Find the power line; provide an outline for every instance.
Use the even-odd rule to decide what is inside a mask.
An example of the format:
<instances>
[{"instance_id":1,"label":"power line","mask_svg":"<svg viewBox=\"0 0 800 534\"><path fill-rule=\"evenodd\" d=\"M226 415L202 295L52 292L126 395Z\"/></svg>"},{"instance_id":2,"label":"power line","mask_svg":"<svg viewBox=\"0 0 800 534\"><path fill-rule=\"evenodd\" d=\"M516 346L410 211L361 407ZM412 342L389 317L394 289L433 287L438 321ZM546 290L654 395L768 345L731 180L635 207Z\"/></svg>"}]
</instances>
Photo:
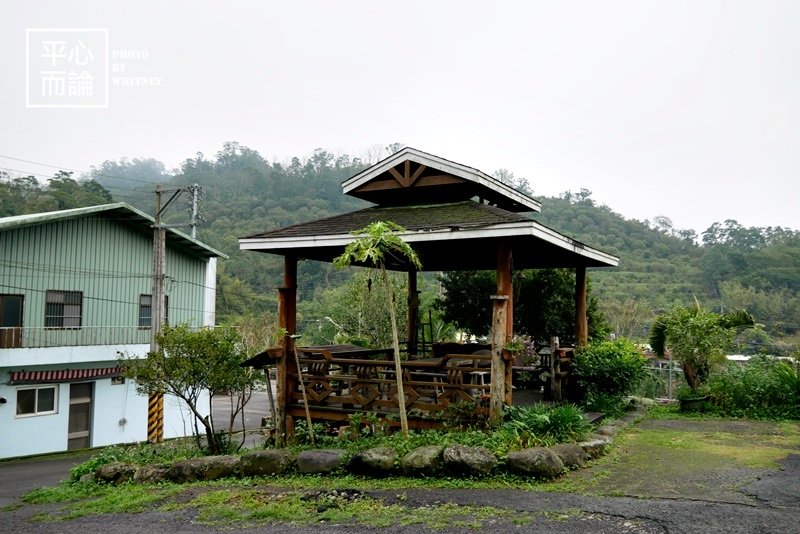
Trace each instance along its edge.
<instances>
[{"instance_id":1,"label":"power line","mask_svg":"<svg viewBox=\"0 0 800 534\"><path fill-rule=\"evenodd\" d=\"M9 171L19 173L30 176L36 176L44 178L49 181L55 179L55 177L47 175L41 173L37 173L26 171L5 167L0 167L0 170ZM115 189L123 191L127 191L142 195L149 195L149 192L144 191L135 189L132 189L115 186L107 186L100 184L104 189Z\"/></svg>"},{"instance_id":2,"label":"power line","mask_svg":"<svg viewBox=\"0 0 800 534\"><path fill-rule=\"evenodd\" d=\"M104 302L129 305L138 306L139 302L134 302L84 295L85 291L81 291L83 299L96 301L99 302ZM0 283L0 287L33 292L38 293L45 293L52 290L46 290L10 285ZM193 308L187 308L170 306L170 310L204 313L207 311L206 310Z\"/></svg>"},{"instance_id":3,"label":"power line","mask_svg":"<svg viewBox=\"0 0 800 534\"><path fill-rule=\"evenodd\" d=\"M83 174L89 174L89 171L82 171L62 166L58 166L24 159L0 154L0 157L26 163L62 170ZM152 186L156 185L153 181L142 180L126 177L111 175L103 173L96 173L96 176L125 180L146 184ZM17 171L16 172L28 172L26 171ZM34 172L29 174L35 174Z\"/></svg>"}]
</instances>

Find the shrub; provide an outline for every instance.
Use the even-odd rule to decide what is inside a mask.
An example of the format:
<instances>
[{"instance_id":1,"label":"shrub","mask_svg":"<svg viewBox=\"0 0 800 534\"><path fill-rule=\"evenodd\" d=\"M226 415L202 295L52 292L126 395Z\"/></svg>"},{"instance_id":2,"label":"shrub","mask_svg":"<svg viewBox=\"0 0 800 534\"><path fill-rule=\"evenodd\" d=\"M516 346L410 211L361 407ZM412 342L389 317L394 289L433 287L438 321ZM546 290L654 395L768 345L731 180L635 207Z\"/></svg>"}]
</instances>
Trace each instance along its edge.
<instances>
[{"instance_id":1,"label":"shrub","mask_svg":"<svg viewBox=\"0 0 800 534\"><path fill-rule=\"evenodd\" d=\"M800 419L800 377L795 369L785 362L771 357L753 357L746 365L729 364L722 372L711 375L709 382L709 393L715 411L727 416L778 419Z\"/></svg>"},{"instance_id":2,"label":"shrub","mask_svg":"<svg viewBox=\"0 0 800 534\"><path fill-rule=\"evenodd\" d=\"M572 405L550 406L542 404L537 404L532 406L524 407L511 406L506 409L505 420L498 431L503 437L521 448L579 440L588 432L590 426L583 416L583 412L577 407Z\"/></svg>"},{"instance_id":3,"label":"shrub","mask_svg":"<svg viewBox=\"0 0 800 534\"><path fill-rule=\"evenodd\" d=\"M71 469L71 480L79 480L83 474L93 473L101 466L117 462L128 463L138 465L167 463L199 456L202 452L187 440L171 440L157 445L146 443L125 446L119 445L107 447L100 450L85 462L76 466Z\"/></svg>"},{"instance_id":4,"label":"shrub","mask_svg":"<svg viewBox=\"0 0 800 534\"><path fill-rule=\"evenodd\" d=\"M573 364L574 374L586 399L590 401L611 398L621 399L633 392L647 375L647 362L634 344L626 339L594 343L578 351Z\"/></svg>"}]
</instances>

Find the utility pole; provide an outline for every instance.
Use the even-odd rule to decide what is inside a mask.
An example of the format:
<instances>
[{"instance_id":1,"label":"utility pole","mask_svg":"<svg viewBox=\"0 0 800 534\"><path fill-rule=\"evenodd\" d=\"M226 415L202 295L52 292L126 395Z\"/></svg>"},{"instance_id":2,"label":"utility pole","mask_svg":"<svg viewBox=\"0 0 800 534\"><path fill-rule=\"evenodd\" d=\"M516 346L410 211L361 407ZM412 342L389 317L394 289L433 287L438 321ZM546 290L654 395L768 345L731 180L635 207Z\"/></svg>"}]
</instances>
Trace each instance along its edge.
<instances>
[{"instance_id":1,"label":"utility pole","mask_svg":"<svg viewBox=\"0 0 800 534\"><path fill-rule=\"evenodd\" d=\"M192 238L195 234L197 191L190 186L189 188L163 189L159 183L154 191L156 196L154 218L153 269L152 291L151 298L151 335L150 352L158 352L159 346L157 336L166 316L165 307L166 253L165 247L166 241L166 227L162 222L162 215L172 202L186 189L192 190L193 195L192 216ZM148 441L152 443L159 443L163 441L164 430L163 421L163 392L151 392L149 396L148 409ZM172 196L164 203L161 196L165 192L173 192Z\"/></svg>"},{"instance_id":2,"label":"utility pole","mask_svg":"<svg viewBox=\"0 0 800 534\"><path fill-rule=\"evenodd\" d=\"M187 188L191 194L190 223L190 234L192 238L196 238L196 229L198 217L198 209L199 193L203 191L200 186L196 183L187 187Z\"/></svg>"},{"instance_id":3,"label":"utility pole","mask_svg":"<svg viewBox=\"0 0 800 534\"><path fill-rule=\"evenodd\" d=\"M153 276L151 298L151 337L150 350L152 354L158 352L159 346L156 337L162 323L163 311L165 264L165 229L161 226L162 196L163 191L159 183L155 189L156 198L155 211L153 257ZM163 392L155 391L150 393L148 400L148 442L153 443L161 443L163 439Z\"/></svg>"}]
</instances>

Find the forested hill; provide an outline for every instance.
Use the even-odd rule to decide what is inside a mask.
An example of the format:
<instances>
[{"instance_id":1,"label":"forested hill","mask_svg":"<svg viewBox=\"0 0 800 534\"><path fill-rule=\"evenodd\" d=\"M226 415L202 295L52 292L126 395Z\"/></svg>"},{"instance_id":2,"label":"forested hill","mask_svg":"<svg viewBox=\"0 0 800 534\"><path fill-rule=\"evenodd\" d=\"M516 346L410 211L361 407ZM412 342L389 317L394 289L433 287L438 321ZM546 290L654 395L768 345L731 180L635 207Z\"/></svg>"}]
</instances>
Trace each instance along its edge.
<instances>
[{"instance_id":1,"label":"forested hill","mask_svg":"<svg viewBox=\"0 0 800 534\"><path fill-rule=\"evenodd\" d=\"M0 207L4 215L66 208L108 201L108 193L145 211L152 212L154 182L178 187L196 183L203 187L198 238L230 255L230 260L220 262L219 316L275 309L275 287L281 283L282 266L279 260L268 255L239 251L237 237L365 207L367 203L342 195L341 183L371 162L318 149L308 157L296 157L284 163L266 161L257 151L229 142L211 159L200 154L185 160L177 170L168 172L162 163L151 159L106 161L76 182L66 173L60 173L48 186L38 186L33 178L0 176ZM594 247L621 257L617 269L595 269L591 274L592 288L610 314L627 313L635 306L646 319L674 304L691 305L695 299L709 307L747 308L774 333L790 337L800 332L800 237L797 232L780 228L743 228L734 221L719 222L698 236L693 230L675 230L665 216L649 221L628 220L604 206L597 205L585 189L577 193L566 192L555 198L537 197L542 203L542 212L532 216L541 223ZM314 290L341 283L349 275L313 262L302 262L300 269L301 290L310 296ZM185 204L171 206L167 217L176 222L186 222ZM517 187L525 187L525 182L502 170L495 175ZM398 148L392 145L382 154L373 149L372 162Z\"/></svg>"}]
</instances>

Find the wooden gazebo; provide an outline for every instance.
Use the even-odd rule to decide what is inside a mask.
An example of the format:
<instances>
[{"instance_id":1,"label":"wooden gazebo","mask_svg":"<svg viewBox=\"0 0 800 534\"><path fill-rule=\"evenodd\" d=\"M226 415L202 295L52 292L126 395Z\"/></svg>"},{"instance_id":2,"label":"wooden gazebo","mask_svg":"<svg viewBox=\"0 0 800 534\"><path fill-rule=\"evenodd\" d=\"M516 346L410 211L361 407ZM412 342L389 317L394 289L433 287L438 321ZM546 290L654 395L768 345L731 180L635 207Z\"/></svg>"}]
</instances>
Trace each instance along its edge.
<instances>
[{"instance_id":1,"label":"wooden gazebo","mask_svg":"<svg viewBox=\"0 0 800 534\"><path fill-rule=\"evenodd\" d=\"M513 314L512 291L512 262L514 268L573 268L576 273L576 339L579 344L586 342L588 330L586 311L586 267L617 266L617 258L572 239L540 224L526 216L525 212L540 211L540 203L479 170L407 147L343 182L343 193L374 203L372 207L353 212L257 234L239 239L241 249L282 255L285 259L284 285L279 288L279 325L286 330L285 355L292 355L291 335L296 333L297 261L302 259L329 262L342 253L346 245L356 239L353 232L377 221L392 221L406 229L400 236L418 253L425 271L497 270L497 290L493 298L492 342L489 394L489 417L499 418L504 402L511 404L511 366L503 350L512 337ZM287 371L289 358L285 356L278 362L278 426L291 433L291 418L301 413L288 408L296 397ZM409 306L407 335L411 352L417 337L417 287L416 270L401 261L389 259L387 269L408 272ZM306 390L313 394L315 384L322 395L336 397L330 385L312 381L306 382ZM303 353L310 358L336 360L336 355L321 350ZM377 392L379 379L373 379L368 391ZM359 394L346 399L358 405ZM390 396L383 409L389 410L392 401Z\"/></svg>"}]
</instances>

